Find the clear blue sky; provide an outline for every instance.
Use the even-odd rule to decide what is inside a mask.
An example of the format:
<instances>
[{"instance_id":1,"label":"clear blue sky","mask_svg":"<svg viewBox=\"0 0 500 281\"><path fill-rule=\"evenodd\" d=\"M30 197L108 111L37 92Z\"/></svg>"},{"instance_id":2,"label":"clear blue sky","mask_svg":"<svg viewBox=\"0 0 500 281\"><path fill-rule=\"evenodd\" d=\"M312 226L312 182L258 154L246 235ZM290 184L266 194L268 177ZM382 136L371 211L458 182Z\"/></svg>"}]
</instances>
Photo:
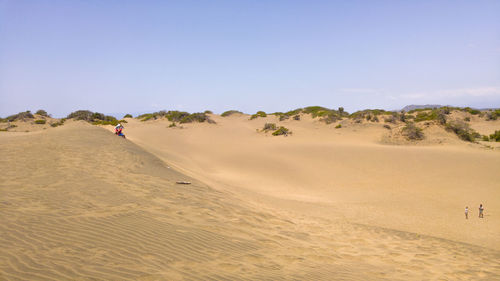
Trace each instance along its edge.
<instances>
[{"instance_id":1,"label":"clear blue sky","mask_svg":"<svg viewBox=\"0 0 500 281\"><path fill-rule=\"evenodd\" d=\"M44 109L56 116L63 116L77 109L88 109L105 113L157 111L163 109L175 109L193 112L209 109L219 113L228 109L237 109L250 113L260 110L271 112L312 105L320 105L333 108L343 106L349 111L367 108L397 109L409 104L435 103L479 107L500 107L500 1L196 1L100 1L44 1L0 0L0 117L26 110Z\"/></svg>"}]
</instances>

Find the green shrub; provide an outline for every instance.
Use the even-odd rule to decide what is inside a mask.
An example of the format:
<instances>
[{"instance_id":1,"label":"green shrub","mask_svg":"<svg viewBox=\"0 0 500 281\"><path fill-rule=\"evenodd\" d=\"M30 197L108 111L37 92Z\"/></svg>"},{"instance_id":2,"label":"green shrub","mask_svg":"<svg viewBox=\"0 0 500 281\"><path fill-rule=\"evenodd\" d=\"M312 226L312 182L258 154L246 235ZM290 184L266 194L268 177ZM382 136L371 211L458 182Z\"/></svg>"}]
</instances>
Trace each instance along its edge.
<instances>
[{"instance_id":1,"label":"green shrub","mask_svg":"<svg viewBox=\"0 0 500 281\"><path fill-rule=\"evenodd\" d=\"M167 127L172 128L177 126L175 122L173 122Z\"/></svg>"},{"instance_id":2,"label":"green shrub","mask_svg":"<svg viewBox=\"0 0 500 281\"><path fill-rule=\"evenodd\" d=\"M0 131L8 131L8 129L6 128L0 128Z\"/></svg>"},{"instance_id":3,"label":"green shrub","mask_svg":"<svg viewBox=\"0 0 500 281\"><path fill-rule=\"evenodd\" d=\"M266 132L270 130L276 130L277 128L275 123L265 123L264 128L263 126L263 131L267 131Z\"/></svg>"},{"instance_id":4,"label":"green shrub","mask_svg":"<svg viewBox=\"0 0 500 281\"><path fill-rule=\"evenodd\" d=\"M214 113L210 110L205 110L204 113L207 114L212 114Z\"/></svg>"},{"instance_id":5,"label":"green shrub","mask_svg":"<svg viewBox=\"0 0 500 281\"><path fill-rule=\"evenodd\" d=\"M476 115L480 113L482 111L475 109L473 109L469 107L466 107L462 110L469 113L473 115Z\"/></svg>"},{"instance_id":6,"label":"green shrub","mask_svg":"<svg viewBox=\"0 0 500 281\"><path fill-rule=\"evenodd\" d=\"M257 113L252 115L250 118L250 120L257 119L255 118L262 117L266 117L267 115L266 113L262 111L258 111Z\"/></svg>"},{"instance_id":7,"label":"green shrub","mask_svg":"<svg viewBox=\"0 0 500 281\"><path fill-rule=\"evenodd\" d=\"M122 117L124 118L132 118L134 117L130 114L126 114L126 115Z\"/></svg>"},{"instance_id":8,"label":"green shrub","mask_svg":"<svg viewBox=\"0 0 500 281\"><path fill-rule=\"evenodd\" d=\"M490 121L491 120L497 120L500 115L500 109L495 109L497 110L493 110L486 113L486 120Z\"/></svg>"},{"instance_id":9,"label":"green shrub","mask_svg":"<svg viewBox=\"0 0 500 281\"><path fill-rule=\"evenodd\" d=\"M397 112L396 114L393 114L388 117L384 118L384 122L387 123L396 123L397 119L396 120L397 116Z\"/></svg>"},{"instance_id":10,"label":"green shrub","mask_svg":"<svg viewBox=\"0 0 500 281\"><path fill-rule=\"evenodd\" d=\"M48 113L44 110L41 109L35 112L37 113L34 114L40 115L45 117L49 117Z\"/></svg>"},{"instance_id":11,"label":"green shrub","mask_svg":"<svg viewBox=\"0 0 500 281\"><path fill-rule=\"evenodd\" d=\"M454 133L461 139L465 141L474 142L475 138L481 137L480 136L480 135L472 129L470 128L468 124L463 122L464 121L451 121L446 124L446 130L450 131Z\"/></svg>"},{"instance_id":12,"label":"green shrub","mask_svg":"<svg viewBox=\"0 0 500 281\"><path fill-rule=\"evenodd\" d=\"M322 116L324 117L319 120L322 121L326 123L326 124L330 124L342 119L340 115L335 112L328 112Z\"/></svg>"},{"instance_id":13,"label":"green shrub","mask_svg":"<svg viewBox=\"0 0 500 281\"><path fill-rule=\"evenodd\" d=\"M57 122L56 122L49 124L53 127L55 127L63 125L66 120L67 119L63 118L61 119Z\"/></svg>"},{"instance_id":14,"label":"green shrub","mask_svg":"<svg viewBox=\"0 0 500 281\"><path fill-rule=\"evenodd\" d=\"M279 121L282 121L287 120L291 117L289 115L283 114L279 116Z\"/></svg>"},{"instance_id":15,"label":"green shrub","mask_svg":"<svg viewBox=\"0 0 500 281\"><path fill-rule=\"evenodd\" d=\"M339 125L335 126L336 129L342 128L342 125L341 124L337 124Z\"/></svg>"},{"instance_id":16,"label":"green shrub","mask_svg":"<svg viewBox=\"0 0 500 281\"><path fill-rule=\"evenodd\" d=\"M469 122L471 121L470 117L466 117L465 116L464 121Z\"/></svg>"},{"instance_id":17,"label":"green shrub","mask_svg":"<svg viewBox=\"0 0 500 281\"><path fill-rule=\"evenodd\" d=\"M407 119L408 114L407 116L406 114L403 110L400 115L399 113L399 120L402 122L406 122L408 118Z\"/></svg>"},{"instance_id":18,"label":"green shrub","mask_svg":"<svg viewBox=\"0 0 500 281\"><path fill-rule=\"evenodd\" d=\"M487 135L483 135L482 138L483 141L489 141L489 137Z\"/></svg>"},{"instance_id":19,"label":"green shrub","mask_svg":"<svg viewBox=\"0 0 500 281\"><path fill-rule=\"evenodd\" d=\"M277 130L272 133L273 136L277 136L282 135L286 136L292 133L291 132L289 129L282 126L280 126Z\"/></svg>"},{"instance_id":20,"label":"green shrub","mask_svg":"<svg viewBox=\"0 0 500 281\"><path fill-rule=\"evenodd\" d=\"M118 120L118 123L127 123L129 122L124 119L120 119L122 120Z\"/></svg>"},{"instance_id":21,"label":"green shrub","mask_svg":"<svg viewBox=\"0 0 500 281\"><path fill-rule=\"evenodd\" d=\"M201 122L216 123L212 120L204 113L193 113L191 114L187 112L179 111L166 111L162 110L162 111L152 113L148 113L140 115L136 117L142 121L147 121L153 119L155 120L161 118L167 118L169 121L174 122L182 123Z\"/></svg>"},{"instance_id":22,"label":"green shrub","mask_svg":"<svg viewBox=\"0 0 500 281\"><path fill-rule=\"evenodd\" d=\"M492 134L488 137L492 140L493 140L497 142L500 142L500 130L496 131L494 131L496 132Z\"/></svg>"},{"instance_id":23,"label":"green shrub","mask_svg":"<svg viewBox=\"0 0 500 281\"><path fill-rule=\"evenodd\" d=\"M222 117L227 117L234 114L242 114L242 112L235 110L228 110L230 111L226 111L221 114Z\"/></svg>"},{"instance_id":24,"label":"green shrub","mask_svg":"<svg viewBox=\"0 0 500 281\"><path fill-rule=\"evenodd\" d=\"M17 114L9 116L6 118L8 122L11 122L19 120L33 119L34 117L34 116L29 110L25 112L21 112Z\"/></svg>"},{"instance_id":25,"label":"green shrub","mask_svg":"<svg viewBox=\"0 0 500 281\"><path fill-rule=\"evenodd\" d=\"M38 124L46 124L46 120L42 119L38 119L40 120L35 120L35 123Z\"/></svg>"},{"instance_id":26,"label":"green shrub","mask_svg":"<svg viewBox=\"0 0 500 281\"><path fill-rule=\"evenodd\" d=\"M421 140L425 137L424 136L422 129L417 127L413 122L409 122L411 123L407 123L405 127L402 130L403 135L406 136L407 139L412 140Z\"/></svg>"}]
</instances>

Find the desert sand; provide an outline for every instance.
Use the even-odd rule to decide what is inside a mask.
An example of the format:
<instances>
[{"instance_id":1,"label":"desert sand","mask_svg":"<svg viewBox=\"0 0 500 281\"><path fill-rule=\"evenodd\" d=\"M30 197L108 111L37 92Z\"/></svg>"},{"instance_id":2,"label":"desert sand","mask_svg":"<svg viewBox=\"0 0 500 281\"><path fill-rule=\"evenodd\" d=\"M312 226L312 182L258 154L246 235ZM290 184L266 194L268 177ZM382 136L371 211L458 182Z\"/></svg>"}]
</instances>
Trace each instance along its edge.
<instances>
[{"instance_id":1,"label":"desert sand","mask_svg":"<svg viewBox=\"0 0 500 281\"><path fill-rule=\"evenodd\" d=\"M500 280L500 150L483 145L465 143L452 134L429 127L427 132L432 140L419 145L395 144L387 141L388 130L380 124L354 124L345 119L340 130L303 115L301 121L289 120L278 123L275 116L250 120L246 114L223 117L212 115L217 124L183 124L181 128L169 128L170 122L164 119L144 122L129 118L125 126L126 140L112 135L110 126L93 126L83 122L67 122L64 126L31 132L0 132L0 219L0 279L5 280L326 280ZM259 131L267 121L285 125L293 131L293 135L275 137ZM500 124L496 121L476 125L491 134ZM485 219L477 219L477 208L481 202L485 207ZM469 221L464 219L464 206L471 208ZM178 185L175 181L189 181L191 185Z\"/></svg>"}]
</instances>

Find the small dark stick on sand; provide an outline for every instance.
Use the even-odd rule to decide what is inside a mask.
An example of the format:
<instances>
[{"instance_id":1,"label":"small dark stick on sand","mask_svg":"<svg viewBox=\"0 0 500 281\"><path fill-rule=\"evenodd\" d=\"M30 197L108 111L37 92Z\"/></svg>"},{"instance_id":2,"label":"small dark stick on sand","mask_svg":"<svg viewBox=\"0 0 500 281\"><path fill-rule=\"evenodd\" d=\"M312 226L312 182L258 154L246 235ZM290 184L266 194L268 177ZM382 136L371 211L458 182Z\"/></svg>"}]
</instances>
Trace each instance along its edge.
<instances>
[{"instance_id":1,"label":"small dark stick on sand","mask_svg":"<svg viewBox=\"0 0 500 281\"><path fill-rule=\"evenodd\" d=\"M191 184L191 182L183 181L178 181L175 183L180 184Z\"/></svg>"}]
</instances>

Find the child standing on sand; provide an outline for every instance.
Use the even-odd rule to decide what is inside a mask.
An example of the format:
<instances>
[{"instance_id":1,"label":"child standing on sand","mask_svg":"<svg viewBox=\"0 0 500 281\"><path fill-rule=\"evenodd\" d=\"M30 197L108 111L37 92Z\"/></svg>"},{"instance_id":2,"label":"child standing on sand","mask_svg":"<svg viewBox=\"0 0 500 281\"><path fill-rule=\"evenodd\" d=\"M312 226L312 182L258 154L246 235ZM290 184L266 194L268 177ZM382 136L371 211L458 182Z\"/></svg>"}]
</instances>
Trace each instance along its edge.
<instances>
[{"instance_id":1,"label":"child standing on sand","mask_svg":"<svg viewBox=\"0 0 500 281\"><path fill-rule=\"evenodd\" d=\"M465 209L465 218L468 219L468 206L466 206Z\"/></svg>"},{"instance_id":2,"label":"child standing on sand","mask_svg":"<svg viewBox=\"0 0 500 281\"><path fill-rule=\"evenodd\" d=\"M479 218L483 218L483 213L484 209L482 204L480 204L479 211Z\"/></svg>"}]
</instances>

